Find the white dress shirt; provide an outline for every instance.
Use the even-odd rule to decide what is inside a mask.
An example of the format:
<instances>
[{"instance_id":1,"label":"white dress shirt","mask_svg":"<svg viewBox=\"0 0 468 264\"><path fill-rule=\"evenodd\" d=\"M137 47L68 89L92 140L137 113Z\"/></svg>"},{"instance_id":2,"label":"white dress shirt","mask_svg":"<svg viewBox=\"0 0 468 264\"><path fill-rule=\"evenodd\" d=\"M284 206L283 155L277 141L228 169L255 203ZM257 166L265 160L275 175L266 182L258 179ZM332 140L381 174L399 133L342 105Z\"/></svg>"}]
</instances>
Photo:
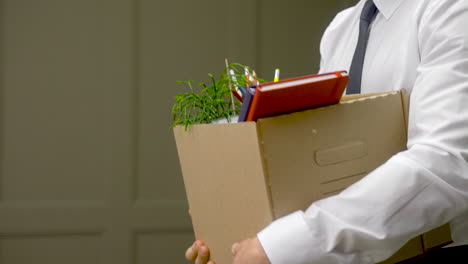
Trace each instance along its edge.
<instances>
[{"instance_id":1,"label":"white dress shirt","mask_svg":"<svg viewBox=\"0 0 468 264\"><path fill-rule=\"evenodd\" d=\"M361 93L367 93L398 90L405 87L410 93L410 105L407 150L397 154L367 176L338 195L315 202L305 211L298 211L275 221L257 235L272 264L326 263L376 263L390 256L410 239L450 221L455 245L468 244L468 0L374 0L379 11L373 22L364 63ZM356 6L339 13L325 31L321 45L321 72L349 70L358 35L359 16L365 1L361 0Z\"/></svg>"}]
</instances>

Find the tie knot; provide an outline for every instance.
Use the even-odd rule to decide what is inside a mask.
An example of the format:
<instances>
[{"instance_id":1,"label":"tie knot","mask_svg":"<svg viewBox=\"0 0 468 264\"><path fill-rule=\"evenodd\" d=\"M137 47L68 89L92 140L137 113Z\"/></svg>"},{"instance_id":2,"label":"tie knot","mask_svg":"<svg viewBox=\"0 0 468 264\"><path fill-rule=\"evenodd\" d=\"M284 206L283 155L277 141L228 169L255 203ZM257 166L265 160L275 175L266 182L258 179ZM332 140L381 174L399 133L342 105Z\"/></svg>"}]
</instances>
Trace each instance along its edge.
<instances>
[{"instance_id":1,"label":"tie knot","mask_svg":"<svg viewBox=\"0 0 468 264\"><path fill-rule=\"evenodd\" d=\"M376 13L377 9L373 1L374 0L367 0L362 10L361 14L360 19L365 20L369 22L371 21Z\"/></svg>"}]
</instances>

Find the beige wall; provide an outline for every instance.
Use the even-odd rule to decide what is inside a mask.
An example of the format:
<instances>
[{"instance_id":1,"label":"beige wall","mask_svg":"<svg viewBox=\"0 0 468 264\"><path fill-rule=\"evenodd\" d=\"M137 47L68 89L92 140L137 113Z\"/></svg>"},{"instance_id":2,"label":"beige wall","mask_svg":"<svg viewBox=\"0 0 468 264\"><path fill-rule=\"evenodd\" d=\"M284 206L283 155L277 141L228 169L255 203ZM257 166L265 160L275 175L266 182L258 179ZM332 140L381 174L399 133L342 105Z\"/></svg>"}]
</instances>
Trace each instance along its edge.
<instances>
[{"instance_id":1,"label":"beige wall","mask_svg":"<svg viewBox=\"0 0 468 264\"><path fill-rule=\"evenodd\" d=\"M171 121L170 109L175 94L184 91L184 86L175 84L175 80L207 81L207 73L217 73L224 67L224 58L254 67L262 78L271 79L275 68L282 68L282 77L317 72L319 59L318 48L321 33L335 12L350 4L345 0L236 0L174 0L168 1L146 0L0 0L0 264L39 263L168 263L183 262L183 251L193 239L175 145L170 127Z\"/></svg>"}]
</instances>

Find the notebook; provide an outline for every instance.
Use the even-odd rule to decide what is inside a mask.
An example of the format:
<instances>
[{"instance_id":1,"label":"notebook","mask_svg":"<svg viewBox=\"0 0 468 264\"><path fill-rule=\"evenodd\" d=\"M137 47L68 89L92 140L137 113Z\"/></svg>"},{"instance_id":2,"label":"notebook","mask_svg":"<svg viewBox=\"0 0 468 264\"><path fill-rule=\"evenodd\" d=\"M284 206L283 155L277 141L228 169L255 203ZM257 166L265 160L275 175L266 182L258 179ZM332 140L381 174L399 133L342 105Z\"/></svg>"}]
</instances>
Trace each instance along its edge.
<instances>
[{"instance_id":1,"label":"notebook","mask_svg":"<svg viewBox=\"0 0 468 264\"><path fill-rule=\"evenodd\" d=\"M276 82L268 82L257 85L255 92L251 100L246 116L245 121L255 121L260 118L323 106L338 103L342 96L346 87L349 78L346 71L339 71L326 73L309 75L286 79Z\"/></svg>"}]
</instances>

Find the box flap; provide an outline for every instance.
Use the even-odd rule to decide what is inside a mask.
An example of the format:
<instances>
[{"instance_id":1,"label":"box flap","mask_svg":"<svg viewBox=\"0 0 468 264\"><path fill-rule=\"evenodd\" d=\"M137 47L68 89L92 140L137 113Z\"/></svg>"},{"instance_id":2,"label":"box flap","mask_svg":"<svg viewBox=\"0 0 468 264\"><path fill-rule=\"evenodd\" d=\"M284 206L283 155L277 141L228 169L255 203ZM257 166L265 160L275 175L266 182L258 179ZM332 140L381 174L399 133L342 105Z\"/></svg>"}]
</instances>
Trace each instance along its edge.
<instances>
[{"instance_id":1,"label":"box flap","mask_svg":"<svg viewBox=\"0 0 468 264\"><path fill-rule=\"evenodd\" d=\"M361 158L367 155L366 143L362 141L353 141L355 142L350 142L337 146L325 149L319 150L315 153L315 160L318 166L326 166L339 163L346 161L357 159Z\"/></svg>"},{"instance_id":2,"label":"box flap","mask_svg":"<svg viewBox=\"0 0 468 264\"><path fill-rule=\"evenodd\" d=\"M383 92L371 93L359 94L355 94L343 95L339 102L342 102L352 101L354 100L366 98L378 96L391 94L397 92L397 93L400 91L395 91L391 92Z\"/></svg>"},{"instance_id":3,"label":"box flap","mask_svg":"<svg viewBox=\"0 0 468 264\"><path fill-rule=\"evenodd\" d=\"M254 235L273 220L268 191L264 181L262 163L256 129L256 125L253 121L234 124L216 124L196 125L189 127L186 132L183 126L176 126L173 131L176 139L177 148L190 209L196 238L205 241L211 249L218 263L232 263L230 249L233 243Z\"/></svg>"},{"instance_id":4,"label":"box flap","mask_svg":"<svg viewBox=\"0 0 468 264\"><path fill-rule=\"evenodd\" d=\"M424 248L427 251L439 248L447 245L452 243L451 231L450 224L446 224L423 234L422 236Z\"/></svg>"},{"instance_id":5,"label":"box flap","mask_svg":"<svg viewBox=\"0 0 468 264\"><path fill-rule=\"evenodd\" d=\"M377 263L378 264L391 264L398 263L405 260L413 258L419 255L422 255L424 252L421 240L421 236L417 236L409 241L393 255L384 261Z\"/></svg>"}]
</instances>

